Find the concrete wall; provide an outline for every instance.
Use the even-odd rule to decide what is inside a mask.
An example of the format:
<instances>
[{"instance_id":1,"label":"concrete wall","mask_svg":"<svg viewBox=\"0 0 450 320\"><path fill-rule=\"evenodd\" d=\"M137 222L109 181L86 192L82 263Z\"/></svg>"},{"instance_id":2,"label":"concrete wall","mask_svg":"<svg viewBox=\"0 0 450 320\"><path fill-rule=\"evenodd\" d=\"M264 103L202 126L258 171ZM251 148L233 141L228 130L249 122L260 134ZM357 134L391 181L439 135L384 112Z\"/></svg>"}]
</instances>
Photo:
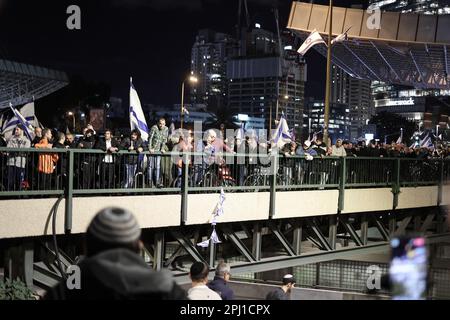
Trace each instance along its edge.
<instances>
[{"instance_id":1,"label":"concrete wall","mask_svg":"<svg viewBox=\"0 0 450 320\"><path fill-rule=\"evenodd\" d=\"M226 199L224 202L224 214L217 218L217 222L249 221L254 220L265 220L269 218L269 212L270 192L246 192L244 193L226 193ZM188 198L188 205L187 224L200 224L211 223L211 219L219 200L219 194L191 194Z\"/></svg>"},{"instance_id":2,"label":"concrete wall","mask_svg":"<svg viewBox=\"0 0 450 320\"><path fill-rule=\"evenodd\" d=\"M115 206L127 208L134 213L141 227L146 228L152 228L174 226L180 225L180 219L181 195L155 195L153 196L135 196L113 197L82 197L73 199L73 214L72 233L84 233L89 223L95 214L101 209L108 206ZM56 203L56 198L46 199L8 200L0 200L0 238L22 237L29 236L37 236L51 234L51 226L50 213L52 206ZM57 233L60 234L64 232L64 215L65 201L63 200L59 205L57 217Z\"/></svg>"},{"instance_id":3,"label":"concrete wall","mask_svg":"<svg viewBox=\"0 0 450 320\"><path fill-rule=\"evenodd\" d=\"M338 190L315 190L313 191L300 191L278 192L276 194L276 206L274 218L278 219L283 218L302 217L323 215L336 214L338 205L338 197L339 193Z\"/></svg>"},{"instance_id":4,"label":"concrete wall","mask_svg":"<svg viewBox=\"0 0 450 320\"><path fill-rule=\"evenodd\" d=\"M90 197L73 198L73 220L72 233L84 233L94 214L106 206L116 206L128 208L136 215L142 228L152 228L176 226L180 225L181 195L150 195L152 196ZM56 201L56 198L40 199L0 200L0 239L16 237L36 236L51 234L51 223L49 215L52 207ZM338 190L316 190L312 191L296 191L276 192L276 198L275 219L336 214L338 205ZM226 199L224 203L224 214L218 218L217 223L240 221L265 220L269 218L270 193L266 192L243 192L241 193L226 193ZM376 188L372 189L345 189L344 213L350 213L391 210L393 197L390 188ZM189 194L188 201L187 224L206 224L211 222L212 215L219 199L219 194ZM433 206L437 205L438 191L437 185L432 187L402 188L399 197L399 204L398 209ZM59 206L57 224L57 233L63 233L64 212L65 204L64 199ZM443 204L450 204L450 186L446 185L443 189Z\"/></svg>"},{"instance_id":5,"label":"concrete wall","mask_svg":"<svg viewBox=\"0 0 450 320\"><path fill-rule=\"evenodd\" d=\"M450 184L448 185L443 185L442 194L442 205L445 205L450 206Z\"/></svg>"},{"instance_id":6,"label":"concrete wall","mask_svg":"<svg viewBox=\"0 0 450 320\"><path fill-rule=\"evenodd\" d=\"M401 188L399 196L398 206L397 209L415 208L420 207L436 206L438 198L438 186L427 186L425 187L413 187Z\"/></svg>"},{"instance_id":7,"label":"concrete wall","mask_svg":"<svg viewBox=\"0 0 450 320\"><path fill-rule=\"evenodd\" d=\"M391 210L393 207L393 195L390 188L374 188L372 189L349 189L345 190L344 197L344 208L343 213L350 213L363 212L378 211Z\"/></svg>"}]
</instances>

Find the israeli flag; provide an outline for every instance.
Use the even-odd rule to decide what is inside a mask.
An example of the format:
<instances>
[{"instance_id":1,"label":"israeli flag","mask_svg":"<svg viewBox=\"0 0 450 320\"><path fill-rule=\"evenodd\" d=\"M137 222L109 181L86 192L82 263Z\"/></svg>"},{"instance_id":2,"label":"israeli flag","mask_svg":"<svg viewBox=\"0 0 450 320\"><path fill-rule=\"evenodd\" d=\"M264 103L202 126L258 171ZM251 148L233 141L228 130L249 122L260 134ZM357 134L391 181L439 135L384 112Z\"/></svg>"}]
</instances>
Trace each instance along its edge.
<instances>
[{"instance_id":1,"label":"israeli flag","mask_svg":"<svg viewBox=\"0 0 450 320\"><path fill-rule=\"evenodd\" d=\"M16 108L15 110L21 114L22 118L24 118L29 125L26 125L33 131L33 127L40 126L35 115L35 109L34 102L26 104L20 108L20 112ZM23 123L19 119L13 109L13 116L7 120L8 119L4 116L3 122L0 130L3 134L7 141L13 134L14 129L17 125ZM34 131L31 135L34 136Z\"/></svg>"},{"instance_id":2,"label":"israeli flag","mask_svg":"<svg viewBox=\"0 0 450 320\"><path fill-rule=\"evenodd\" d=\"M130 105L129 109L130 115L130 124L131 130L136 129L140 131L142 140L147 142L148 138L148 132L149 132L148 128L142 108L137 92L134 87L132 82L132 78L130 76Z\"/></svg>"},{"instance_id":3,"label":"israeli flag","mask_svg":"<svg viewBox=\"0 0 450 320\"><path fill-rule=\"evenodd\" d=\"M24 132L27 137L30 141L33 140L34 132L34 128L22 114L10 104L10 107L14 114L14 117L18 120L18 124L21 124L24 130Z\"/></svg>"},{"instance_id":4,"label":"israeli flag","mask_svg":"<svg viewBox=\"0 0 450 320\"><path fill-rule=\"evenodd\" d=\"M291 142L292 141L292 137L289 131L289 128L286 120L282 114L276 130L272 138L272 142L280 148L287 143Z\"/></svg>"}]
</instances>

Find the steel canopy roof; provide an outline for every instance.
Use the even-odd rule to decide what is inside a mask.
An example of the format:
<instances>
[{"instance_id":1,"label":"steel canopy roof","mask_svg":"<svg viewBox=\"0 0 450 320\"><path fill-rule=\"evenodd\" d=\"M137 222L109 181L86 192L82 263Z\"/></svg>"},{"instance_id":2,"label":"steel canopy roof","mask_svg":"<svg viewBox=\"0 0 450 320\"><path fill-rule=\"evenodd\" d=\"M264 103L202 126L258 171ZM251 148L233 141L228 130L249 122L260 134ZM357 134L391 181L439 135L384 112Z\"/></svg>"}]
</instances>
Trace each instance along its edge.
<instances>
[{"instance_id":1,"label":"steel canopy roof","mask_svg":"<svg viewBox=\"0 0 450 320\"><path fill-rule=\"evenodd\" d=\"M0 109L8 107L10 102L14 105L19 105L30 101L34 98L36 100L52 93L67 85L69 82L67 75L63 72L26 64L0 59Z\"/></svg>"},{"instance_id":2,"label":"steel canopy roof","mask_svg":"<svg viewBox=\"0 0 450 320\"><path fill-rule=\"evenodd\" d=\"M365 10L350 8L333 7L333 22L332 35L336 36L348 30L348 40L334 44L332 50L332 62L356 78L374 80L390 83L408 85L418 88L433 88L450 89L449 67L450 62L448 52L450 41L450 15L426 15L392 12L381 12L380 29L369 29L366 23L370 16ZM329 25L328 6L297 2L293 2L287 27L293 31L304 40L313 30L317 30L327 42ZM328 50L325 45L320 44L313 47L325 57Z\"/></svg>"}]
</instances>

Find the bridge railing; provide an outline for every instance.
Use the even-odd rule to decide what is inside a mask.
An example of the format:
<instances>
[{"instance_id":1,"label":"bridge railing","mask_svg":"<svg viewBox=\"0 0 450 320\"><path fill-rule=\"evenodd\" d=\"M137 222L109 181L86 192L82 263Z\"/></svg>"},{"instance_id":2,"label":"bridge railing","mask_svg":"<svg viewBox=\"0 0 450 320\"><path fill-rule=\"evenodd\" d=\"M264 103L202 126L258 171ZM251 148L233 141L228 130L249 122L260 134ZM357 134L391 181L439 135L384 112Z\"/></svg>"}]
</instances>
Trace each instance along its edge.
<instances>
[{"instance_id":1,"label":"bridge railing","mask_svg":"<svg viewBox=\"0 0 450 320\"><path fill-rule=\"evenodd\" d=\"M311 160L299 156L248 154L160 153L120 151L112 154L97 150L67 149L22 149L0 148L0 199L14 199L50 197L58 196L65 199L65 230L70 232L72 223L72 198L87 195L126 195L179 194L181 199L180 218L181 224L186 223L187 218L189 194L200 193L217 192L223 189L227 192L254 192L265 191L270 195L269 216L273 217L276 210L276 191L291 191L335 189L339 194L336 212L345 211L345 190L352 188L390 188L393 195L393 208L397 207L402 187L433 185L438 187L437 205L443 202L443 185L447 183L449 178L450 160L437 159L424 161L413 159L387 158L358 158L318 157Z\"/></svg>"},{"instance_id":2,"label":"bridge railing","mask_svg":"<svg viewBox=\"0 0 450 320\"><path fill-rule=\"evenodd\" d=\"M309 160L302 156L269 155L265 154L226 154L214 155L202 153L158 153L121 151L114 153L107 153L100 150L66 149L22 149L0 148L0 197L49 196L68 194L72 195L91 194L132 194L179 193L183 190L189 192L215 192L221 189L237 192L275 190L336 189L340 188L378 187L432 185L448 181L450 177L450 161L437 159L425 160L398 158L355 158L319 157Z\"/></svg>"}]
</instances>

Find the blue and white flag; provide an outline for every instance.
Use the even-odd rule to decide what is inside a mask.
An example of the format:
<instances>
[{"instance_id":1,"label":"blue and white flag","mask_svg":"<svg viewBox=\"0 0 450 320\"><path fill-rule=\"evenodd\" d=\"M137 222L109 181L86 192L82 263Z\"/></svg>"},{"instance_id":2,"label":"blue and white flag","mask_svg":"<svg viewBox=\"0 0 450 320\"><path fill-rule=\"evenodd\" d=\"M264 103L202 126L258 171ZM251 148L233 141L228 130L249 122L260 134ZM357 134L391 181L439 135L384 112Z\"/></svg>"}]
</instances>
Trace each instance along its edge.
<instances>
[{"instance_id":1,"label":"blue and white flag","mask_svg":"<svg viewBox=\"0 0 450 320\"><path fill-rule=\"evenodd\" d=\"M322 43L326 45L325 41L323 39L319 33L315 30L313 30L309 36L308 36L300 47L297 52L302 55L302 56L306 54L307 51L315 45Z\"/></svg>"},{"instance_id":2,"label":"blue and white flag","mask_svg":"<svg viewBox=\"0 0 450 320\"><path fill-rule=\"evenodd\" d=\"M422 148L429 148L433 147L432 139L431 138L428 133L425 138L421 141L420 146Z\"/></svg>"},{"instance_id":3,"label":"blue and white flag","mask_svg":"<svg viewBox=\"0 0 450 320\"><path fill-rule=\"evenodd\" d=\"M284 115L282 115L278 124L277 128L272 137L272 142L279 148L292 141L292 137L289 131L289 128L287 122L284 117Z\"/></svg>"},{"instance_id":4,"label":"blue and white flag","mask_svg":"<svg viewBox=\"0 0 450 320\"><path fill-rule=\"evenodd\" d=\"M225 194L223 189L222 187L221 192L219 198L219 200L214 210L211 224L214 226L215 226L217 222L217 218L223 214L224 212L224 210L223 205L226 198L225 199Z\"/></svg>"},{"instance_id":5,"label":"blue and white flag","mask_svg":"<svg viewBox=\"0 0 450 320\"><path fill-rule=\"evenodd\" d=\"M221 243L221 242L216 232L215 228L214 227L211 235L210 238L214 244Z\"/></svg>"},{"instance_id":6,"label":"blue and white flag","mask_svg":"<svg viewBox=\"0 0 450 320\"><path fill-rule=\"evenodd\" d=\"M148 132L149 132L148 128L142 108L137 92L134 87L132 82L132 78L130 76L130 105L129 109L130 117L130 124L131 130L136 129L140 131L143 142L148 140Z\"/></svg>"},{"instance_id":7,"label":"blue and white flag","mask_svg":"<svg viewBox=\"0 0 450 320\"><path fill-rule=\"evenodd\" d=\"M34 136L33 127L39 126L39 123L35 115L35 111L34 102L26 104L20 108L20 113L17 109L15 110L19 112L23 119L25 119L27 124L29 125L25 125L30 128L32 132L31 136ZM5 116L2 125L0 129L1 132L4 136L7 141L13 134L13 130L18 124L22 124L22 121L18 118L16 114L13 109L13 116L7 120Z\"/></svg>"},{"instance_id":8,"label":"blue and white flag","mask_svg":"<svg viewBox=\"0 0 450 320\"><path fill-rule=\"evenodd\" d=\"M217 217L221 216L224 212L223 206L225 199L226 199L224 191L222 187L221 192L219 198L218 204L216 206L214 210L212 219L211 224L213 228L213 230L209 238L203 242L197 243L197 247L198 246L205 248L208 247L211 241L212 241L213 244L221 243L220 239L218 237L216 232L215 227L217 223Z\"/></svg>"},{"instance_id":9,"label":"blue and white flag","mask_svg":"<svg viewBox=\"0 0 450 320\"><path fill-rule=\"evenodd\" d=\"M30 141L33 140L34 134L34 128L22 114L15 108L10 103L10 107L13 112L14 116L18 121L18 124L22 125L24 132L24 133Z\"/></svg>"}]
</instances>

